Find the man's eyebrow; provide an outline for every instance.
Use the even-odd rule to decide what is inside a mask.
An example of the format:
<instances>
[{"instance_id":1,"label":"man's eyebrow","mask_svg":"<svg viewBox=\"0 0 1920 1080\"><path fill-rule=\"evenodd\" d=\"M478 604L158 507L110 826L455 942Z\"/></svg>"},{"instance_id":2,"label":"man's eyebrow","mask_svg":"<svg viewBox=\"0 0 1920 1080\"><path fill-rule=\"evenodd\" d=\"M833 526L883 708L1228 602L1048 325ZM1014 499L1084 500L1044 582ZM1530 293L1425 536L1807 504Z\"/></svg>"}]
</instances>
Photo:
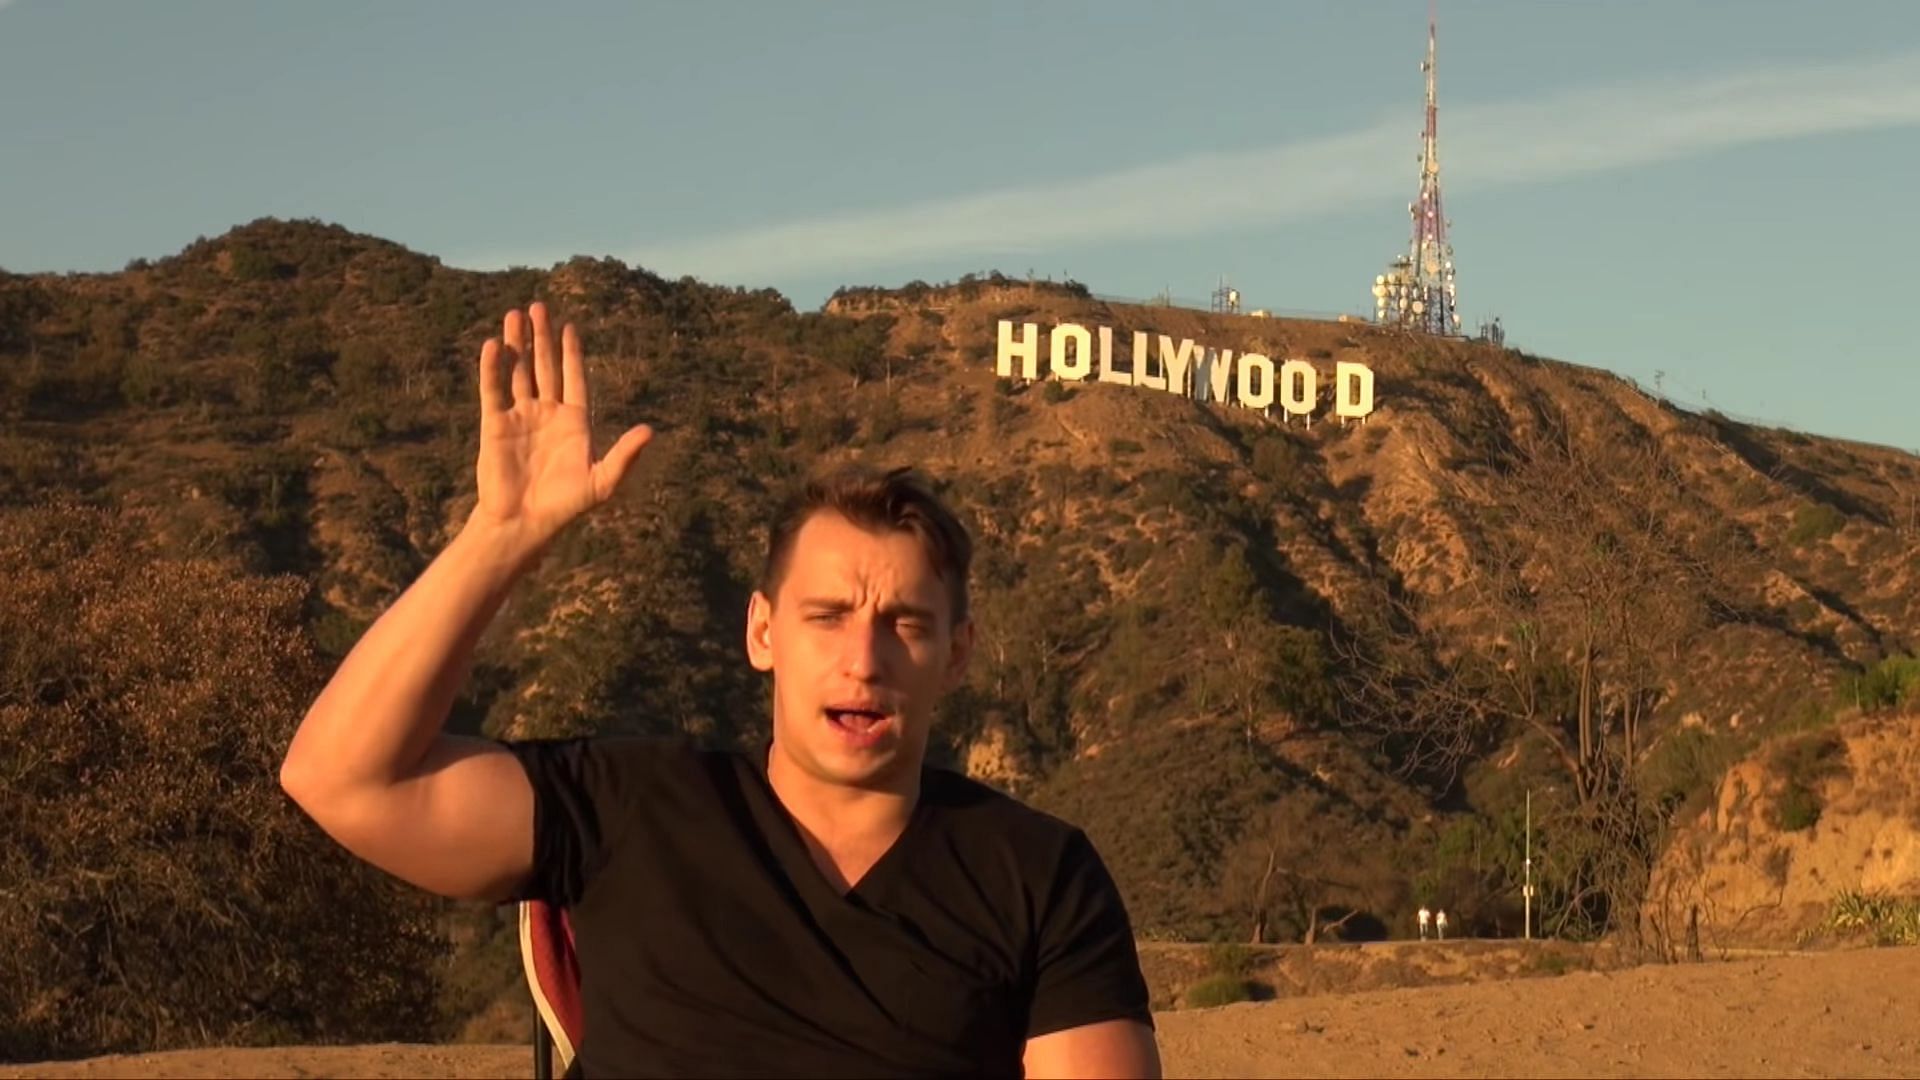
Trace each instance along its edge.
<instances>
[{"instance_id":1,"label":"man's eyebrow","mask_svg":"<svg viewBox=\"0 0 1920 1080\"><path fill-rule=\"evenodd\" d=\"M896 603L883 606L880 611L882 617L893 619L914 618L930 621L937 620L937 614L932 608L910 603ZM823 612L842 613L852 610L855 605L846 599L827 597L803 597L798 600L799 606L806 610Z\"/></svg>"},{"instance_id":2,"label":"man's eyebrow","mask_svg":"<svg viewBox=\"0 0 1920 1080\"><path fill-rule=\"evenodd\" d=\"M933 622L937 614L930 608L912 604L901 603L888 605L882 608L881 615L893 618L917 618Z\"/></svg>"},{"instance_id":3,"label":"man's eyebrow","mask_svg":"<svg viewBox=\"0 0 1920 1080\"><path fill-rule=\"evenodd\" d=\"M852 609L852 603L844 599L827 597L801 597L798 602L799 606L810 609L844 612Z\"/></svg>"}]
</instances>

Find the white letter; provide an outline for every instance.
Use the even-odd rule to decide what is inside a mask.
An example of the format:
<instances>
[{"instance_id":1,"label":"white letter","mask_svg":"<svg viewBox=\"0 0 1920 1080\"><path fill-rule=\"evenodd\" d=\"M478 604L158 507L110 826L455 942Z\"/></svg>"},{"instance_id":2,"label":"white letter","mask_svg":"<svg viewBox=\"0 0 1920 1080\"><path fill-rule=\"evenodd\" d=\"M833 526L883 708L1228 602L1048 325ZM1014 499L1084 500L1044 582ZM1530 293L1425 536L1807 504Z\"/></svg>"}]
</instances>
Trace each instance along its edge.
<instances>
[{"instance_id":1,"label":"white letter","mask_svg":"<svg viewBox=\"0 0 1920 1080\"><path fill-rule=\"evenodd\" d=\"M1176 372L1183 378L1193 359L1193 342L1189 339L1182 339L1176 348L1171 337L1162 333L1159 338L1162 377L1157 381L1145 384L1155 389L1164 389L1174 393L1181 393L1184 385L1176 382Z\"/></svg>"},{"instance_id":2,"label":"white letter","mask_svg":"<svg viewBox=\"0 0 1920 1080\"><path fill-rule=\"evenodd\" d=\"M1167 389L1170 393L1189 397L1193 374L1204 361L1204 356L1194 349L1190 341L1183 341L1181 347L1170 356L1167 351L1167 339L1162 337L1162 358L1166 376Z\"/></svg>"},{"instance_id":3,"label":"white letter","mask_svg":"<svg viewBox=\"0 0 1920 1080\"><path fill-rule=\"evenodd\" d=\"M1342 418L1351 417L1365 418L1374 410L1374 379L1372 370L1365 365L1347 361L1339 361L1336 366L1337 393L1336 398L1336 414Z\"/></svg>"},{"instance_id":4,"label":"white letter","mask_svg":"<svg viewBox=\"0 0 1920 1080\"><path fill-rule=\"evenodd\" d=\"M1224 402L1228 400L1227 389L1231 382L1234 352L1228 349L1217 350L1209 349L1196 360L1193 373L1191 398L1200 402Z\"/></svg>"},{"instance_id":5,"label":"white letter","mask_svg":"<svg viewBox=\"0 0 1920 1080\"><path fill-rule=\"evenodd\" d=\"M1208 370L1208 395L1206 400L1217 403L1227 403L1230 399L1229 391L1234 367L1232 350L1221 350L1215 356Z\"/></svg>"},{"instance_id":6,"label":"white letter","mask_svg":"<svg viewBox=\"0 0 1920 1080\"><path fill-rule=\"evenodd\" d=\"M1293 359L1285 362L1280 369L1280 401L1285 412L1291 416L1310 417L1317 400L1317 373L1308 361Z\"/></svg>"},{"instance_id":7,"label":"white letter","mask_svg":"<svg viewBox=\"0 0 1920 1080\"><path fill-rule=\"evenodd\" d=\"M1050 369L1054 376L1065 381L1083 381L1090 374L1092 365L1091 336L1086 328L1077 324L1068 323L1056 326L1050 336ZM1073 345L1071 361L1067 355L1067 344Z\"/></svg>"},{"instance_id":8,"label":"white letter","mask_svg":"<svg viewBox=\"0 0 1920 1080\"><path fill-rule=\"evenodd\" d=\"M1038 351L1039 339L1036 323L1024 323L1025 334L1022 340L1016 341L1013 336L1013 323L1008 320L1000 320L998 324L998 342L996 366L997 376L1004 377L1012 375L1012 360L1017 357L1021 360L1021 378L1038 379Z\"/></svg>"},{"instance_id":9,"label":"white letter","mask_svg":"<svg viewBox=\"0 0 1920 1080\"><path fill-rule=\"evenodd\" d=\"M1099 358L1098 381L1131 385L1132 377L1130 373L1115 370L1113 363L1112 328L1103 326L1098 328L1099 342Z\"/></svg>"},{"instance_id":10,"label":"white letter","mask_svg":"<svg viewBox=\"0 0 1920 1080\"><path fill-rule=\"evenodd\" d=\"M1273 362L1265 354L1241 354L1239 361L1239 403L1244 407L1252 409L1265 409L1273 404L1275 393L1275 375ZM1253 386L1255 373L1259 374L1259 389L1256 394Z\"/></svg>"},{"instance_id":11,"label":"white letter","mask_svg":"<svg viewBox=\"0 0 1920 1080\"><path fill-rule=\"evenodd\" d=\"M1166 382L1164 372L1158 376L1151 374L1151 355L1148 336L1145 332L1136 331L1134 335L1133 368L1133 385L1154 389L1166 389Z\"/></svg>"}]
</instances>

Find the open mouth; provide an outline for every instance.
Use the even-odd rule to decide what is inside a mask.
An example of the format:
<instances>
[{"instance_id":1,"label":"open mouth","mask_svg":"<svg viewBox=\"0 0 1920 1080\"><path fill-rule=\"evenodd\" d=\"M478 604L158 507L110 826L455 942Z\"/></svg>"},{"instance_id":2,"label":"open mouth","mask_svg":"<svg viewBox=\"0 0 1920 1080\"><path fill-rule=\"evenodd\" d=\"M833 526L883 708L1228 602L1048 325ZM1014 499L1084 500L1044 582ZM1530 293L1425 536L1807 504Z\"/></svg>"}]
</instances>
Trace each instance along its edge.
<instances>
[{"instance_id":1,"label":"open mouth","mask_svg":"<svg viewBox=\"0 0 1920 1080\"><path fill-rule=\"evenodd\" d=\"M829 726L837 732L845 745L855 749L867 749L876 748L886 741L895 729L895 719L888 710L864 705L837 705L826 707L825 712Z\"/></svg>"}]
</instances>

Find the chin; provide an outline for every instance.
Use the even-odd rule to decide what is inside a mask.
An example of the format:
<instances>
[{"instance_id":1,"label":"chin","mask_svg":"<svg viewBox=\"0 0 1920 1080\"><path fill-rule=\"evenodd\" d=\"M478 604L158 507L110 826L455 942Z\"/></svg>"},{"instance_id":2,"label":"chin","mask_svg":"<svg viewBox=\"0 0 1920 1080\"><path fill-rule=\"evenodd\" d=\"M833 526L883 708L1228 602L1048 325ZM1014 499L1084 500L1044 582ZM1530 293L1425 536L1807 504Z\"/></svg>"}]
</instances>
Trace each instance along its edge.
<instances>
[{"instance_id":1,"label":"chin","mask_svg":"<svg viewBox=\"0 0 1920 1080\"><path fill-rule=\"evenodd\" d=\"M871 786L881 783L906 771L912 755L906 745L897 743L856 751L849 751L841 746L816 744L808 748L809 755L821 771L836 782L854 786Z\"/></svg>"},{"instance_id":2,"label":"chin","mask_svg":"<svg viewBox=\"0 0 1920 1080\"><path fill-rule=\"evenodd\" d=\"M820 779L842 786L864 788L887 788L904 776L917 773L922 751L913 742L894 733L878 739L851 742L837 731L806 732L807 737L796 739L793 744L806 761L808 771Z\"/></svg>"}]
</instances>

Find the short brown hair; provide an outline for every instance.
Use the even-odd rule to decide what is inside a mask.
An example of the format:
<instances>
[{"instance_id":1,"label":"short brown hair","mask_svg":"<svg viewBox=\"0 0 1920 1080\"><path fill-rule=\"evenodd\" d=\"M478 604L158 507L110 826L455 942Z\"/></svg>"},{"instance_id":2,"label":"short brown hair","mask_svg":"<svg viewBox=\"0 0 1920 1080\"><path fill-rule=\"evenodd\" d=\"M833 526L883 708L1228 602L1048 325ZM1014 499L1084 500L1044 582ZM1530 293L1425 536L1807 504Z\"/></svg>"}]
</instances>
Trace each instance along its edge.
<instances>
[{"instance_id":1,"label":"short brown hair","mask_svg":"<svg viewBox=\"0 0 1920 1080\"><path fill-rule=\"evenodd\" d=\"M830 511L865 529L907 531L916 536L934 569L948 587L953 625L958 626L969 618L968 583L972 550L970 535L950 509L909 466L883 471L851 464L810 478L785 500L772 521L760 590L771 600L783 578L800 528L818 512Z\"/></svg>"}]
</instances>

